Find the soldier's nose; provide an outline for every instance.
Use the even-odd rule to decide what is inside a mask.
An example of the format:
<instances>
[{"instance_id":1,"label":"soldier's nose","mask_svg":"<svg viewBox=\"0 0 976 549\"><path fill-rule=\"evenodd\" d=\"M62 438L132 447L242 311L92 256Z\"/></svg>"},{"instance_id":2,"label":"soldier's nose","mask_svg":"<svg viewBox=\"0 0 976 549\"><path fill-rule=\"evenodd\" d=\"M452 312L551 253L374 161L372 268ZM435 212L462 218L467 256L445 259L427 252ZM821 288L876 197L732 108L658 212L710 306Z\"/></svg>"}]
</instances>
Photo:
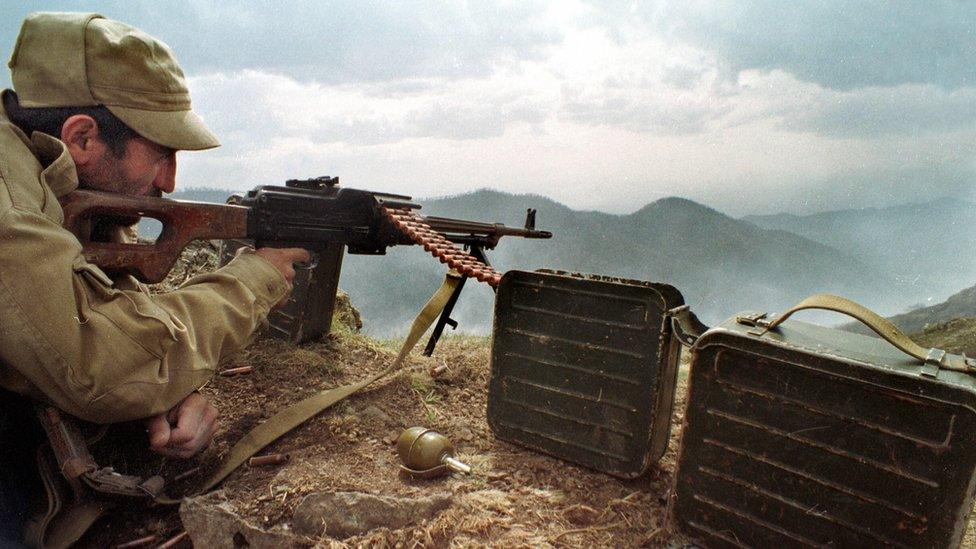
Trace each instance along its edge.
<instances>
[{"instance_id":1,"label":"soldier's nose","mask_svg":"<svg viewBox=\"0 0 976 549\"><path fill-rule=\"evenodd\" d=\"M169 154L160 167L153 182L153 186L164 193L172 193L175 189L176 157L174 152Z\"/></svg>"}]
</instances>

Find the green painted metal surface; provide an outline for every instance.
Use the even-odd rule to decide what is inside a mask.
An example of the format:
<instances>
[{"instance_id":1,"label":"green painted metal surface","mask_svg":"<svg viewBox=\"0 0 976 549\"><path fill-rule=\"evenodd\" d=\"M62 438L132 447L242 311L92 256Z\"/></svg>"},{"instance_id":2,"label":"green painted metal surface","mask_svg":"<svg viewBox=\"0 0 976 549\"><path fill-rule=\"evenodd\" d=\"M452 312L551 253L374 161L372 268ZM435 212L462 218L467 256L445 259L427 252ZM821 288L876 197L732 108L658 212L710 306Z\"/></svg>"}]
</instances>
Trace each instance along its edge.
<instances>
[{"instance_id":1,"label":"green painted metal surface","mask_svg":"<svg viewBox=\"0 0 976 549\"><path fill-rule=\"evenodd\" d=\"M702 546L713 547L948 547L959 545L973 500L976 475L976 379L966 373L934 369L904 354L880 339L790 320L771 332L745 325L733 318L701 335L694 347L689 392L671 512L680 529Z\"/></svg>"},{"instance_id":2,"label":"green painted metal surface","mask_svg":"<svg viewBox=\"0 0 976 549\"><path fill-rule=\"evenodd\" d=\"M503 277L496 299L491 358L488 406L488 423L499 438L620 477L632 478L640 475L663 454L667 444L680 348L672 333L666 312L684 303L680 293L670 285L564 273L511 271Z\"/></svg>"}]
</instances>

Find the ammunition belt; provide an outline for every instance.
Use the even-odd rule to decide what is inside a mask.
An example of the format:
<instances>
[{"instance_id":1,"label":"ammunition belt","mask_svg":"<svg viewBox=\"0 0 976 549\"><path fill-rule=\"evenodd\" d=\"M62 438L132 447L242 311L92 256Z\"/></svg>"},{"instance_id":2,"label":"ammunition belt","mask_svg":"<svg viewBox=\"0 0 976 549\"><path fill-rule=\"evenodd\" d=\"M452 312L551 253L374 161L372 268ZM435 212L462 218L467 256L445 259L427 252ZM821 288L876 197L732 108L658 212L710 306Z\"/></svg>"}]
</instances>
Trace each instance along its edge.
<instances>
[{"instance_id":1,"label":"ammunition belt","mask_svg":"<svg viewBox=\"0 0 976 549\"><path fill-rule=\"evenodd\" d=\"M398 229L440 261L456 271L464 277L474 278L493 287L498 287L502 274L464 250L430 227L422 217L408 208L381 207L384 214Z\"/></svg>"}]
</instances>

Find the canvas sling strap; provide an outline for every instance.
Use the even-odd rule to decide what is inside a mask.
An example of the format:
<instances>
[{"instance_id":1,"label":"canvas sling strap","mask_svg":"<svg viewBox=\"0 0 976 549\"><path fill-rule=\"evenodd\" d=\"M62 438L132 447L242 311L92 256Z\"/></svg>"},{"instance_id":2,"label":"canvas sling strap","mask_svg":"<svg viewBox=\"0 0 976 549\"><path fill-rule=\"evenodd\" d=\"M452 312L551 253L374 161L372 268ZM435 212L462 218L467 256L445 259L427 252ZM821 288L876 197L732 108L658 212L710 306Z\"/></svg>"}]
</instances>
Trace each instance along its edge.
<instances>
[{"instance_id":1,"label":"canvas sling strap","mask_svg":"<svg viewBox=\"0 0 976 549\"><path fill-rule=\"evenodd\" d=\"M436 291L415 319L395 361L386 369L359 382L320 392L280 412L245 435L230 451L222 463L203 483L196 493L202 493L214 487L250 457L286 433L325 410L383 377L400 369L407 356L419 340L440 315L464 277L471 277L495 287L499 284L502 275L483 260L464 251L444 236L431 228L424 219L409 208L381 207L382 212L395 227L449 268L441 287ZM156 498L158 503L177 504L181 500L161 496Z\"/></svg>"},{"instance_id":2,"label":"canvas sling strap","mask_svg":"<svg viewBox=\"0 0 976 549\"><path fill-rule=\"evenodd\" d=\"M892 323L864 306L845 298L829 294L815 294L803 300L765 325L765 330L773 330L793 314L801 310L812 309L828 310L848 315L862 322L881 337L900 350L923 363L922 374L931 377L937 374L939 369L953 370L971 373L976 369L972 359L951 355L940 349L929 349L915 343Z\"/></svg>"},{"instance_id":3,"label":"canvas sling strap","mask_svg":"<svg viewBox=\"0 0 976 549\"><path fill-rule=\"evenodd\" d=\"M432 296L414 320L394 362L387 368L361 381L336 388L321 391L281 411L249 432L232 448L219 466L202 484L194 493L202 493L208 491L219 483L254 454L303 423L339 402L363 389L374 382L400 369L407 356L419 340L439 316L462 278L456 271L450 269L439 289ZM156 498L157 503L170 504L179 504L181 499L160 496Z\"/></svg>"}]
</instances>

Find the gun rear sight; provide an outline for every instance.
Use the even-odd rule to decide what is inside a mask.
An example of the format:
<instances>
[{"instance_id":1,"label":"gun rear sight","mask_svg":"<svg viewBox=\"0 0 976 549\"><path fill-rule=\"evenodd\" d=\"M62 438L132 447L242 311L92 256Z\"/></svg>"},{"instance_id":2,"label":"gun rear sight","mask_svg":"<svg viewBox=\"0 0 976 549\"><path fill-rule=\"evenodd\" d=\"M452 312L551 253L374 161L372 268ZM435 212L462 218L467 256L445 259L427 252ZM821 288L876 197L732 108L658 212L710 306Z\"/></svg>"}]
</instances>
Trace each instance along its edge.
<instances>
[{"instance_id":1,"label":"gun rear sight","mask_svg":"<svg viewBox=\"0 0 976 549\"><path fill-rule=\"evenodd\" d=\"M307 189L316 190L338 187L339 181L338 177L325 175L307 179L292 179L286 180L285 185L286 187Z\"/></svg>"}]
</instances>

